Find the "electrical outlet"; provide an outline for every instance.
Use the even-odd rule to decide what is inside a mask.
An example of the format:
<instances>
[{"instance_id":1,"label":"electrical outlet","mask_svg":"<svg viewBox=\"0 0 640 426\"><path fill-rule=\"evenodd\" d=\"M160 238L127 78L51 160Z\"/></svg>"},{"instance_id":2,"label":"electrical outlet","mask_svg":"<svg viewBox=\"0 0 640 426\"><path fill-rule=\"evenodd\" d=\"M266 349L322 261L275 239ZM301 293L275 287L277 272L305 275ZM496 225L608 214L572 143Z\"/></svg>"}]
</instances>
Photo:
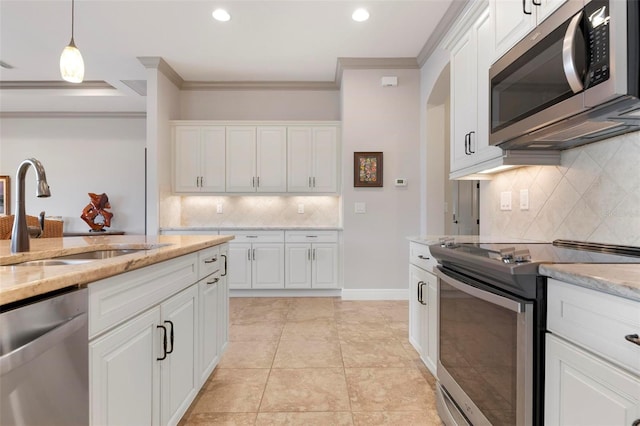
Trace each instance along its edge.
<instances>
[{"instance_id":1,"label":"electrical outlet","mask_svg":"<svg viewBox=\"0 0 640 426\"><path fill-rule=\"evenodd\" d=\"M362 214L366 213L366 204L363 202L356 202L354 208L356 214Z\"/></svg>"},{"instance_id":2,"label":"electrical outlet","mask_svg":"<svg viewBox=\"0 0 640 426\"><path fill-rule=\"evenodd\" d=\"M223 212L223 205L222 203L218 203L216 206L216 213L218 214L222 214Z\"/></svg>"},{"instance_id":3,"label":"electrical outlet","mask_svg":"<svg viewBox=\"0 0 640 426\"><path fill-rule=\"evenodd\" d=\"M500 201L500 210L507 211L513 210L512 209L512 195L511 191L504 191L506 192L501 192Z\"/></svg>"},{"instance_id":4,"label":"electrical outlet","mask_svg":"<svg viewBox=\"0 0 640 426\"><path fill-rule=\"evenodd\" d=\"M304 204L298 204L297 213L300 214L304 214Z\"/></svg>"},{"instance_id":5,"label":"electrical outlet","mask_svg":"<svg viewBox=\"0 0 640 426\"><path fill-rule=\"evenodd\" d=\"M528 189L521 189L520 192L520 210L528 210L529 208L529 194Z\"/></svg>"}]
</instances>

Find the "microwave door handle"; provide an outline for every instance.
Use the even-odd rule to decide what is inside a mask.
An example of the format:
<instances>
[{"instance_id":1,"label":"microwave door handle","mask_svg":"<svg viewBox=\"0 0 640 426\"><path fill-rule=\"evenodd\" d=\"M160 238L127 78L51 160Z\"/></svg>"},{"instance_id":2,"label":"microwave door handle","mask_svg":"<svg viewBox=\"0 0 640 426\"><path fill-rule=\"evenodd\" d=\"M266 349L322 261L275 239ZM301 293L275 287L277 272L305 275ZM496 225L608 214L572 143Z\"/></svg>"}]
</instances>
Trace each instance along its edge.
<instances>
[{"instance_id":1,"label":"microwave door handle","mask_svg":"<svg viewBox=\"0 0 640 426\"><path fill-rule=\"evenodd\" d=\"M563 63L563 67L567 81L571 89L574 93L578 93L584 89L584 85L579 75L575 61L575 53L574 49L576 34L580 21L582 18L582 11L573 17L566 31L563 43L562 53Z\"/></svg>"}]
</instances>

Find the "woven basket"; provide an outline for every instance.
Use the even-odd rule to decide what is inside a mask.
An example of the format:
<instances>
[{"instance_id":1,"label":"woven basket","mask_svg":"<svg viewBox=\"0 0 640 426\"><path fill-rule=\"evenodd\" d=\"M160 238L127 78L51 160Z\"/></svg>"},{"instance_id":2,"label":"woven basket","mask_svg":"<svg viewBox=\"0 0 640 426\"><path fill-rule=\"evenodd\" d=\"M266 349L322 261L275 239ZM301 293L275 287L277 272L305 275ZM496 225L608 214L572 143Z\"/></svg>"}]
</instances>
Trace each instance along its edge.
<instances>
[{"instance_id":1,"label":"woven basket","mask_svg":"<svg viewBox=\"0 0 640 426\"><path fill-rule=\"evenodd\" d=\"M63 221L45 219L44 224L44 229L40 237L41 238L46 238L63 237ZM0 239L11 239L12 230L14 219L14 215L9 215L7 216L0 216ZM39 227L40 225L38 217L26 215L27 226L32 226Z\"/></svg>"}]
</instances>

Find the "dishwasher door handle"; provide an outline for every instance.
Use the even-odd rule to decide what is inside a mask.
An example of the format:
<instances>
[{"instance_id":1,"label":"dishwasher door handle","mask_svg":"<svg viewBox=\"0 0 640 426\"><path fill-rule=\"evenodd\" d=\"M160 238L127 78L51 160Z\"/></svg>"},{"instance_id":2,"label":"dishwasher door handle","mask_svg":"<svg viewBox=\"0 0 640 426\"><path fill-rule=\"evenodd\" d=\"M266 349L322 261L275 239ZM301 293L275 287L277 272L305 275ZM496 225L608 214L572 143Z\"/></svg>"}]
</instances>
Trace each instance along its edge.
<instances>
[{"instance_id":1,"label":"dishwasher door handle","mask_svg":"<svg viewBox=\"0 0 640 426\"><path fill-rule=\"evenodd\" d=\"M86 313L82 313L63 322L44 334L29 342L0 357L0 376L1 376L36 358L57 343L62 341L85 325L88 321Z\"/></svg>"}]
</instances>

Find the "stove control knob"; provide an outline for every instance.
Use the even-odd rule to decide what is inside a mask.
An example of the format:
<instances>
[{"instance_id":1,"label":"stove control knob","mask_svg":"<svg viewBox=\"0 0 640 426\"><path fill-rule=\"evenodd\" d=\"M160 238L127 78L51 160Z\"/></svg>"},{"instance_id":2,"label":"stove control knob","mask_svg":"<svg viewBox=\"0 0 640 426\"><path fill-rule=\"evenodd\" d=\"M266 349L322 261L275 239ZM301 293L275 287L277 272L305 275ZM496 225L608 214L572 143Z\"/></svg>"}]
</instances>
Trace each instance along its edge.
<instances>
[{"instance_id":1,"label":"stove control knob","mask_svg":"<svg viewBox=\"0 0 640 426\"><path fill-rule=\"evenodd\" d=\"M500 252L500 257L504 263L512 263L514 259L515 249L514 247L509 247L501 249L500 248L499 254Z\"/></svg>"},{"instance_id":2,"label":"stove control knob","mask_svg":"<svg viewBox=\"0 0 640 426\"><path fill-rule=\"evenodd\" d=\"M514 252L514 256L513 257L515 262L518 263L522 263L529 262L531 261L531 257L530 253L528 249L521 249L523 250L518 250Z\"/></svg>"},{"instance_id":3,"label":"stove control knob","mask_svg":"<svg viewBox=\"0 0 640 426\"><path fill-rule=\"evenodd\" d=\"M440 237L439 240L441 247L451 248L455 246L455 239L452 237Z\"/></svg>"}]
</instances>

